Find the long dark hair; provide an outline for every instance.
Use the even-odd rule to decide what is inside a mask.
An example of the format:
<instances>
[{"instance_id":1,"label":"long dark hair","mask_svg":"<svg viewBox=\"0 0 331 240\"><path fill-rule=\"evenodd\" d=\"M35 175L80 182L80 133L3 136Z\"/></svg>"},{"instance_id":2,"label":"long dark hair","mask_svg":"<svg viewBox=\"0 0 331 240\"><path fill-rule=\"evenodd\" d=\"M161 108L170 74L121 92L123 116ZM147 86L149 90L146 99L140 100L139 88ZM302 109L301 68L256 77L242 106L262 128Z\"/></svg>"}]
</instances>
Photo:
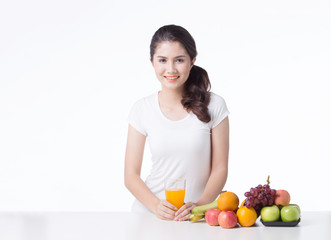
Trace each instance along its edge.
<instances>
[{"instance_id":1,"label":"long dark hair","mask_svg":"<svg viewBox=\"0 0 331 240\"><path fill-rule=\"evenodd\" d=\"M208 105L210 101L210 87L211 87L208 75L206 71L202 68L195 65L191 68L189 76L187 80L184 85L184 89L183 96L181 102L185 109L190 110L197 116L199 120L208 123L211 119L210 115L208 111ZM152 38L150 46L150 56L152 61L154 54L158 44L164 41L179 42L186 50L190 57L191 61L197 56L197 52L195 42L193 38L189 32L184 28L180 26L174 25L167 25L162 27L157 30Z\"/></svg>"}]
</instances>

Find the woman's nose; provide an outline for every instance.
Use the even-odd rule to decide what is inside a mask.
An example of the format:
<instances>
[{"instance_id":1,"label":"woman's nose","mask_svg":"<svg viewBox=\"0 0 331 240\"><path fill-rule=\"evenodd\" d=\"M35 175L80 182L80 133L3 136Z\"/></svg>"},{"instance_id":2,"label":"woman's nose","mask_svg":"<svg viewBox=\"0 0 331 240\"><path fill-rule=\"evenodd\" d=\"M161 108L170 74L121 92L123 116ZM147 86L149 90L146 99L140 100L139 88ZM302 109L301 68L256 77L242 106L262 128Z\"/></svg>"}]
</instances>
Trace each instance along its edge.
<instances>
[{"instance_id":1,"label":"woman's nose","mask_svg":"<svg viewBox=\"0 0 331 240\"><path fill-rule=\"evenodd\" d=\"M177 71L174 63L169 63L168 68L167 70L169 74L174 73L178 72Z\"/></svg>"}]
</instances>

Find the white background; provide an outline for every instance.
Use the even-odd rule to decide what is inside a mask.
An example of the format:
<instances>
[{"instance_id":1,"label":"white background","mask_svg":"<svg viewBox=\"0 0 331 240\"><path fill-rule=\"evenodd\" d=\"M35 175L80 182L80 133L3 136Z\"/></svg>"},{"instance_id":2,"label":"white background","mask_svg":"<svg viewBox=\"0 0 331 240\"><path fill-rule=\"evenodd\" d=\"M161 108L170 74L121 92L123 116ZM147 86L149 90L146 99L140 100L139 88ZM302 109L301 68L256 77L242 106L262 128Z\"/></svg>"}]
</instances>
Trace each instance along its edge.
<instances>
[{"instance_id":1,"label":"white background","mask_svg":"<svg viewBox=\"0 0 331 240\"><path fill-rule=\"evenodd\" d=\"M156 91L160 88L149 60L149 44L152 36L159 27L173 23L185 27L195 38L198 51L197 64L208 71L212 85L212 91L224 97L230 111L230 140L229 175L225 189L236 193L242 202L244 192L266 180L267 176L271 175L271 187L278 189L287 189L291 195L293 203L298 203L303 210L331 210L329 202L331 177L329 165L331 158L331 83L331 2L327 0L297 1L290 0L268 1L200 1L188 0L154 1L150 0L130 1L68 1L16 0L0 2L0 210L11 211L129 211L133 197L123 185L123 172L127 127L127 116L133 103L137 100ZM142 172L143 179L147 176L150 165L150 155L147 147Z\"/></svg>"}]
</instances>

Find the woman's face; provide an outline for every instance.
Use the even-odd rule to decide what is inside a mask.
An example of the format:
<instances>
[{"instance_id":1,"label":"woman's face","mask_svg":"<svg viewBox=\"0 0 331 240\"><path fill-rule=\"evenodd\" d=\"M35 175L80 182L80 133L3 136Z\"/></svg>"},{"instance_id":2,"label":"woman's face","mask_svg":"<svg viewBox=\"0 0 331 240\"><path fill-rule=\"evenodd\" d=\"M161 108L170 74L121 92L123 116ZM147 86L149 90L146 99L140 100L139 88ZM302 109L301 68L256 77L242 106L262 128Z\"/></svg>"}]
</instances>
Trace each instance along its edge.
<instances>
[{"instance_id":1,"label":"woman's face","mask_svg":"<svg viewBox=\"0 0 331 240\"><path fill-rule=\"evenodd\" d=\"M152 62L156 75L162 86L162 89L177 90L182 90L184 84L188 78L192 67L196 59L191 60L189 55L183 46L178 42L165 41L158 44L155 51Z\"/></svg>"}]
</instances>

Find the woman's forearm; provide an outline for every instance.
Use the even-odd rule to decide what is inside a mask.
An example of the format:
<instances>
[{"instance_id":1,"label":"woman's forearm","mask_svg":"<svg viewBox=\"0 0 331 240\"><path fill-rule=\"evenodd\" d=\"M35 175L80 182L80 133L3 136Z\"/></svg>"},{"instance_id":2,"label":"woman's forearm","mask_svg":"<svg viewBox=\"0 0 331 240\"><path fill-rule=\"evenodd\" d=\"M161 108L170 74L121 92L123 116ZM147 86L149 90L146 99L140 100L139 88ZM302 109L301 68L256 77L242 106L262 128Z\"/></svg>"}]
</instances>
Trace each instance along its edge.
<instances>
[{"instance_id":1,"label":"woman's forearm","mask_svg":"<svg viewBox=\"0 0 331 240\"><path fill-rule=\"evenodd\" d=\"M207 204L215 200L221 192L225 184L227 179L228 169L224 167L225 168L221 168L213 170L206 185L205 189L198 202L197 201L197 205L202 205Z\"/></svg>"},{"instance_id":2,"label":"woman's forearm","mask_svg":"<svg viewBox=\"0 0 331 240\"><path fill-rule=\"evenodd\" d=\"M154 213L155 213L156 209L157 206L160 200L160 199L155 196L146 185L140 177L140 176L132 174L133 175L127 176L125 178L125 184L126 186L129 190L136 198L138 200Z\"/></svg>"}]
</instances>

